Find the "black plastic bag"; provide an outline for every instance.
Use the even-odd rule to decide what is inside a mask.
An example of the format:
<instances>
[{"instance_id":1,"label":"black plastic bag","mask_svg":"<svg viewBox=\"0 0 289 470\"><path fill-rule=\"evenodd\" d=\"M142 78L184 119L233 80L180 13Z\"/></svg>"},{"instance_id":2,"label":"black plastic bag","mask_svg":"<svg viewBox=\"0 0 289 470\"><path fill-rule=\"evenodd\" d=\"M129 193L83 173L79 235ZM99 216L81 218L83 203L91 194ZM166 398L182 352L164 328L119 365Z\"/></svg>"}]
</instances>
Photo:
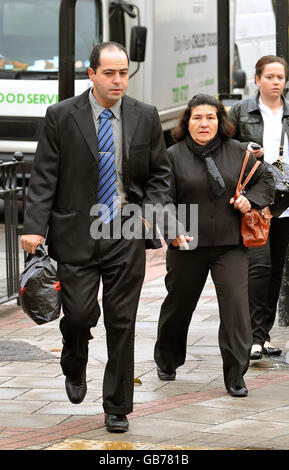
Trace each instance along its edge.
<instances>
[{"instance_id":1,"label":"black plastic bag","mask_svg":"<svg viewBox=\"0 0 289 470\"><path fill-rule=\"evenodd\" d=\"M52 264L50 259L42 245L38 245L35 255L29 254L25 264L25 268L20 276L19 300L24 312L35 322L40 325L54 320L59 317L61 308L61 286L56 276L56 270Z\"/></svg>"}]
</instances>

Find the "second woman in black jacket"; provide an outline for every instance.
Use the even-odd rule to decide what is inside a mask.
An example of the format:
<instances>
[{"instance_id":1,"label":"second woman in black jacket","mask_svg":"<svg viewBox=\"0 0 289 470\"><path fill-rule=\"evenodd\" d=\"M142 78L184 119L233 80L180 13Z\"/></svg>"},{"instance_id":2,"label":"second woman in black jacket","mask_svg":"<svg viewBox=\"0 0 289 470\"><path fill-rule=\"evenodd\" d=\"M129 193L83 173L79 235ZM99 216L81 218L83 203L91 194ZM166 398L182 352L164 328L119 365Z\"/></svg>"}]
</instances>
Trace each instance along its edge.
<instances>
[{"instance_id":1,"label":"second woman in black jacket","mask_svg":"<svg viewBox=\"0 0 289 470\"><path fill-rule=\"evenodd\" d=\"M230 109L228 117L235 127L236 131L233 137L242 143L243 148L248 148L256 158L272 164L279 156L279 149L281 142L282 126L285 126L283 161L289 163L288 141L289 137L289 103L282 94L285 86L288 72L288 67L285 59L271 54L260 58L257 62L255 68L255 79L258 90L254 97L241 100ZM271 342L270 332L274 324L282 281L283 272L289 239L289 208L278 217L272 217L269 238L265 246L250 248L248 252L249 264L249 304L251 316L253 343L251 353L251 360L262 359L263 354L271 356L280 355L282 350ZM259 150L254 150L251 146L252 142L262 145Z\"/></svg>"},{"instance_id":2,"label":"second woman in black jacket","mask_svg":"<svg viewBox=\"0 0 289 470\"><path fill-rule=\"evenodd\" d=\"M155 347L155 358L158 368L158 375L161 380L175 380L176 369L185 362L187 334L192 316L205 284L210 270L215 286L219 305L220 317L219 343L222 356L225 386L231 396L247 396L247 390L243 377L248 368L252 339L248 299L248 267L247 250L241 242L240 229L240 214L250 210L251 206L263 208L274 200L273 180L269 172L261 164L249 184L246 196L242 195L234 202L233 197L243 161L244 151L239 142L230 139L234 130L227 118L223 105L215 98L205 95L197 95L189 103L174 134L177 144L169 149L172 170L171 183L170 202L176 205L185 204L188 216L191 204L198 204L198 240L196 249L182 250L183 237L176 237L168 248L167 255L167 273L165 281L168 293L162 305L159 321L157 341ZM255 163L255 158L251 155L245 176ZM180 221L188 231L191 222L185 218Z\"/></svg>"}]
</instances>

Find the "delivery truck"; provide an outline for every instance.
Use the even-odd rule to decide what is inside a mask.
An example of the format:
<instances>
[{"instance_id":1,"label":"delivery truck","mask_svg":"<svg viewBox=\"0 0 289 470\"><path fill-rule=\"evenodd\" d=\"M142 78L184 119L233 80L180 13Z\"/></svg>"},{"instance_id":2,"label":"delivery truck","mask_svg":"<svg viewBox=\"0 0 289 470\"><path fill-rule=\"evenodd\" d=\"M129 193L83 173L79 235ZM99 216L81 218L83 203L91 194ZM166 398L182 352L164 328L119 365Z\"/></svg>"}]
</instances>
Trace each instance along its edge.
<instances>
[{"instance_id":1,"label":"delivery truck","mask_svg":"<svg viewBox=\"0 0 289 470\"><path fill-rule=\"evenodd\" d=\"M90 53L94 45L102 41L112 40L121 43L129 50L133 41L131 34L135 26L140 25L146 28L146 46L142 63L131 62L128 95L157 106L166 139L169 143L170 130L175 126L179 114L193 95L201 92L213 95L218 93L217 52L217 0L77 0L75 8L75 94L79 94L92 85L87 74ZM15 151L23 152L28 171L36 149L39 134L47 107L58 101L58 72L59 62L58 31L60 0L0 0L0 160L11 159ZM249 36L256 33L257 24L254 20L260 8L268 10L271 0L231 0L231 14L232 70L243 67L243 62L251 70L257 54L272 49L271 41L268 48L258 49L256 54L244 40L250 41ZM244 18L243 3L247 14L254 4L255 12L250 16L251 27L244 21L241 27L238 18Z\"/></svg>"},{"instance_id":2,"label":"delivery truck","mask_svg":"<svg viewBox=\"0 0 289 470\"><path fill-rule=\"evenodd\" d=\"M134 76L130 79L128 94L138 99L157 106L165 135L175 125L177 117L190 97L198 91L213 94L217 93L217 37L216 0L138 0L126 1L94 0L77 0L75 14L76 25L75 46L75 94L79 94L91 85L87 73L90 52L93 46L101 41L113 40L123 44L129 49L131 28L139 23L147 29L145 59ZM58 101L58 24L60 0L0 0L0 160L10 159L15 151L23 151L26 162L31 162L35 151L39 134L47 107ZM138 64L131 61L130 74L134 73Z\"/></svg>"}]
</instances>

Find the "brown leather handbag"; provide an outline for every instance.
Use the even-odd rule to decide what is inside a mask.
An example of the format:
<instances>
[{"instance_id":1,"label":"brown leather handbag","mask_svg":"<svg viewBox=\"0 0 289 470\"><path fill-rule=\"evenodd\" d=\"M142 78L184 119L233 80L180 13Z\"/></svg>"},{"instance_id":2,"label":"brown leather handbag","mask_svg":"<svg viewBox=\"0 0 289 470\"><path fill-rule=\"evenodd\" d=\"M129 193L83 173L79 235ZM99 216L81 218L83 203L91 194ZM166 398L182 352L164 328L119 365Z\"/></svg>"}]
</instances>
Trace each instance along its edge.
<instances>
[{"instance_id":1,"label":"brown leather handbag","mask_svg":"<svg viewBox=\"0 0 289 470\"><path fill-rule=\"evenodd\" d=\"M246 247L256 247L265 245L267 241L269 233L272 215L271 214L269 206L266 206L263 210L253 209L241 215L241 232L243 243ZM244 182L241 184L247 163L251 154L247 150L235 192L234 199L238 198L257 169L262 162L257 161L251 170Z\"/></svg>"}]
</instances>

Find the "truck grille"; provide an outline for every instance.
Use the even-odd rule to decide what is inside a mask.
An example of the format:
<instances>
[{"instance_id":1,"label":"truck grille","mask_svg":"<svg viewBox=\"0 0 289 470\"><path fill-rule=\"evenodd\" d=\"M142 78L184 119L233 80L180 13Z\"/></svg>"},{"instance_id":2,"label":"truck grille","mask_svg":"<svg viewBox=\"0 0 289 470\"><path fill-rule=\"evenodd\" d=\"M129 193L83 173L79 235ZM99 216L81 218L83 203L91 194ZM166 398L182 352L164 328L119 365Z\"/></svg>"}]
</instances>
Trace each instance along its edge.
<instances>
[{"instance_id":1,"label":"truck grille","mask_svg":"<svg viewBox=\"0 0 289 470\"><path fill-rule=\"evenodd\" d=\"M33 141L37 141L38 139L41 128L43 122L43 118L27 118L23 117L19 118L11 117L0 117L0 139L5 140L12 140Z\"/></svg>"}]
</instances>

